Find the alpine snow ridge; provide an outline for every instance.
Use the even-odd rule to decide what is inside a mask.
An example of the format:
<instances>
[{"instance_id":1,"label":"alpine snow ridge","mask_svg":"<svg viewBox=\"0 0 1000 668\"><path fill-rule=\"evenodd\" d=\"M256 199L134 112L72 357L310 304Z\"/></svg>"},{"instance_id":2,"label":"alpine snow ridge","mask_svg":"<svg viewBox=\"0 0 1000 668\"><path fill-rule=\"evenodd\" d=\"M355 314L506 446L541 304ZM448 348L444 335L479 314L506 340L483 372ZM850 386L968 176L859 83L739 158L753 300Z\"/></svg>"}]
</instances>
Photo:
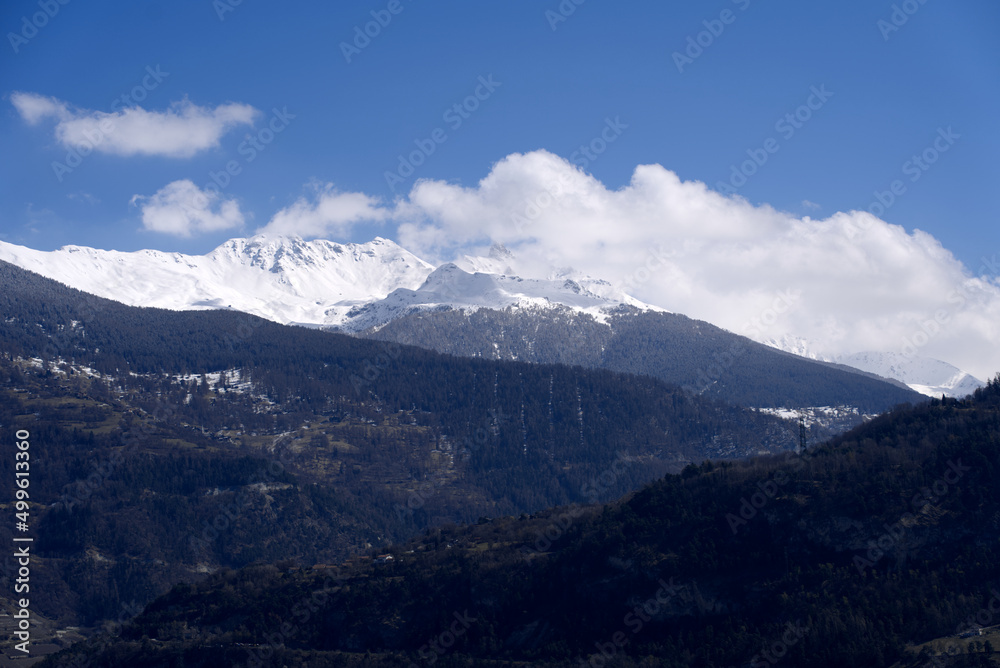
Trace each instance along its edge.
<instances>
[{"instance_id":1,"label":"alpine snow ridge","mask_svg":"<svg viewBox=\"0 0 1000 668\"><path fill-rule=\"evenodd\" d=\"M90 293L132 305L158 307L173 310L200 309L234 309L284 324L339 325L353 307L385 297L398 288L418 288L435 268L389 240L378 237L365 244L341 244L323 240L305 241L297 236L259 236L231 239L203 257L148 250L125 253L69 245L52 252L42 252L0 242L0 259Z\"/></svg>"},{"instance_id":2,"label":"alpine snow ridge","mask_svg":"<svg viewBox=\"0 0 1000 668\"><path fill-rule=\"evenodd\" d=\"M522 279L509 272L510 252L496 245L488 257L464 257L460 263L446 263L437 269L390 240L378 237L364 244L341 244L323 240L306 241L297 236L259 236L231 239L203 257L148 250L125 253L69 245L52 252L36 251L0 241L0 259L90 293L137 306L151 306L174 310L197 309L232 309L250 313L280 323L322 327L355 333L418 310L458 309L466 312L484 308L565 306L595 315L624 304L646 310L661 310L634 299L609 283L565 270L553 273L548 279Z\"/></svg>"},{"instance_id":3,"label":"alpine snow ridge","mask_svg":"<svg viewBox=\"0 0 1000 668\"><path fill-rule=\"evenodd\" d=\"M574 312L588 314L599 322L605 322L610 311L624 304L644 310L661 310L633 299L604 281L579 277L558 276L548 279L526 279L512 275L465 271L455 263L446 263L432 272L417 290L398 288L384 299L356 307L348 312L337 328L343 331L356 333L372 328L378 328L400 317L423 311L457 310L467 314L483 308L501 310L510 308L543 310L564 307Z\"/></svg>"},{"instance_id":4,"label":"alpine snow ridge","mask_svg":"<svg viewBox=\"0 0 1000 668\"><path fill-rule=\"evenodd\" d=\"M92 294L132 305L172 309L234 309L278 322L363 334L416 315L448 312L469 315L481 310L529 312L538 317L583 318L579 321L605 326L625 312L636 314L670 314L664 309L639 301L607 281L583 275L569 268L552 270L545 278L523 278L517 275L517 258L503 246L495 243L486 256L469 256L435 267L387 238L377 237L366 243L338 243L320 239L307 241L297 236L260 235L231 239L203 256L148 250L122 252L67 245L52 252L38 251L0 241L0 259ZM788 340L764 342L776 348L818 360L841 364L906 383L912 389L931 396L963 396L983 384L979 380L942 361L884 353L863 353L841 357L815 355L804 341Z\"/></svg>"}]
</instances>

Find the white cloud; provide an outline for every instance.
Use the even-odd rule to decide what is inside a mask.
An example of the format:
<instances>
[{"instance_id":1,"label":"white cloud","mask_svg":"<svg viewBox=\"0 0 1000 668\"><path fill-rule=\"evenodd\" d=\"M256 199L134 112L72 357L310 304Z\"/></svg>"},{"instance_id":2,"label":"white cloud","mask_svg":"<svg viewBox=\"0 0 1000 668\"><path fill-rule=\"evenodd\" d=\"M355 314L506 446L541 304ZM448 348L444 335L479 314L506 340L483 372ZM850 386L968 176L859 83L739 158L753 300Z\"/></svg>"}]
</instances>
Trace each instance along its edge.
<instances>
[{"instance_id":1,"label":"white cloud","mask_svg":"<svg viewBox=\"0 0 1000 668\"><path fill-rule=\"evenodd\" d=\"M88 149L121 156L146 155L186 158L219 145L220 138L233 127L252 124L259 112L249 105L233 103L219 105L213 109L195 105L186 99L173 103L165 112L149 111L137 106L125 108L110 113L92 110L74 109L61 100L32 93L16 92L11 97L12 102L26 123L34 125L48 118L56 119L55 134L58 141L67 148Z\"/></svg>"},{"instance_id":2,"label":"white cloud","mask_svg":"<svg viewBox=\"0 0 1000 668\"><path fill-rule=\"evenodd\" d=\"M141 205L143 226L147 230L182 237L191 237L197 234L213 232L240 227L245 220L235 199L224 199L219 192L210 190L202 191L191 180L179 180L170 183L150 197L134 195L130 203Z\"/></svg>"},{"instance_id":3,"label":"white cloud","mask_svg":"<svg viewBox=\"0 0 1000 668\"><path fill-rule=\"evenodd\" d=\"M872 350L898 351L915 349L918 354L946 360L985 379L1000 371L1000 285L995 278L978 276L963 265L931 235L891 225L864 212L838 213L824 220L803 218L714 192L699 182L685 182L660 165L637 166L629 185L614 191L555 155L540 151L505 157L474 188L427 180L418 182L392 215L399 223L399 243L428 258L447 259L475 244L499 240L516 251L525 274L545 275L552 267L566 266L630 286L630 292L645 301L761 339L801 336L827 355ZM802 291L791 307L781 306L782 313L771 311L778 296L785 291ZM761 326L748 326L757 317Z\"/></svg>"},{"instance_id":4,"label":"white cloud","mask_svg":"<svg viewBox=\"0 0 1000 668\"><path fill-rule=\"evenodd\" d=\"M361 193L339 192L330 183L318 190L314 202L302 197L291 205L279 211L265 227L259 229L257 233L285 235L296 235L304 237L327 237L336 238L346 236L352 226L357 223L365 221L383 221L389 216L389 212L379 204L378 200Z\"/></svg>"},{"instance_id":5,"label":"white cloud","mask_svg":"<svg viewBox=\"0 0 1000 668\"><path fill-rule=\"evenodd\" d=\"M841 212L819 221L716 193L701 182L681 181L676 174L656 164L637 167L628 185L614 191L558 156L542 150L501 159L484 179L471 188L431 179L416 182L408 196L388 206L363 193L340 192L328 184L278 212L258 233L343 239L358 222L396 222L398 242L430 261L446 261L493 241L502 242L516 253L515 270L528 277L548 276L554 268L568 267L615 282L641 300L763 340L788 338L807 340L818 354L834 355L871 350L911 352L948 361L984 379L1000 371L1000 291L996 268L983 266L971 272L931 235L889 224L865 212ZM189 230L194 226L165 215L178 206L147 207L143 214L147 227ZM229 202L237 216L218 215L220 229L242 221L234 202Z\"/></svg>"},{"instance_id":6,"label":"white cloud","mask_svg":"<svg viewBox=\"0 0 1000 668\"><path fill-rule=\"evenodd\" d=\"M10 99L24 120L31 125L35 125L45 118L50 117L55 117L61 120L70 119L72 115L67 106L56 99L35 94L15 92Z\"/></svg>"}]
</instances>

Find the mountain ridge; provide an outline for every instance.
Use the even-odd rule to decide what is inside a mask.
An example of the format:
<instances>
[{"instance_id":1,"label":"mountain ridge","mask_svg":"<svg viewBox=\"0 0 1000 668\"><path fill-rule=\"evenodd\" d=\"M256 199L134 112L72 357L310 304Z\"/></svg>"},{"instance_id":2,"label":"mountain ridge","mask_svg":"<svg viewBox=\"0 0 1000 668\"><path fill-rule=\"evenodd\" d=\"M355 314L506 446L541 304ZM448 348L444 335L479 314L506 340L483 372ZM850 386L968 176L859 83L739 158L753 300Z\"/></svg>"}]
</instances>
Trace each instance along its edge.
<instances>
[{"instance_id":1,"label":"mountain ridge","mask_svg":"<svg viewBox=\"0 0 1000 668\"><path fill-rule=\"evenodd\" d=\"M468 256L435 267L388 239L377 237L364 244L342 244L320 239L307 241L297 236L260 235L228 240L207 254L197 256L146 250L124 253L70 245L51 252L37 251L0 241L0 258L84 291L132 305L153 306L174 310L197 309L234 309L281 323L327 328L354 334L384 327L388 323L421 311L459 310L466 314L485 308L567 308L606 323L611 313L625 306L644 312L670 313L665 309L641 302L605 280L582 275L570 269L554 270L544 279L520 277L512 272L516 257L502 245L494 245L486 257ZM983 383L954 368L950 386L939 378L940 368L929 362L922 366L929 375L922 378L919 363L904 379L895 374L899 365L878 364L861 369L901 381L925 395L967 393ZM766 341L778 349L815 358L808 351Z\"/></svg>"},{"instance_id":2,"label":"mountain ridge","mask_svg":"<svg viewBox=\"0 0 1000 668\"><path fill-rule=\"evenodd\" d=\"M269 321L226 309L176 312L97 298L0 260L0 425L32 432L46 473L32 479L32 517L38 529L38 575L46 584L31 597L38 612L72 625L71 613L89 623L115 615L119 602L145 601L174 582L195 579L221 566L243 566L257 559L329 561L448 522L475 522L477 517L531 512L554 505L609 500L690 462L794 449L796 424L687 393L655 379L569 366L472 359ZM0 460L0 472L14 480L14 457ZM12 523L0 530L9 541Z\"/></svg>"},{"instance_id":3,"label":"mountain ridge","mask_svg":"<svg viewBox=\"0 0 1000 668\"><path fill-rule=\"evenodd\" d=\"M0 259L93 294L132 305L155 306L172 310L230 308L286 324L318 325L340 316L358 303L384 297L399 287L418 288L434 268L390 240L378 237L364 244L340 244L323 240L304 241L301 237L260 235L245 239L231 239L205 255L196 256L147 250L124 253L69 245L52 252L34 251L0 241Z\"/></svg>"}]
</instances>

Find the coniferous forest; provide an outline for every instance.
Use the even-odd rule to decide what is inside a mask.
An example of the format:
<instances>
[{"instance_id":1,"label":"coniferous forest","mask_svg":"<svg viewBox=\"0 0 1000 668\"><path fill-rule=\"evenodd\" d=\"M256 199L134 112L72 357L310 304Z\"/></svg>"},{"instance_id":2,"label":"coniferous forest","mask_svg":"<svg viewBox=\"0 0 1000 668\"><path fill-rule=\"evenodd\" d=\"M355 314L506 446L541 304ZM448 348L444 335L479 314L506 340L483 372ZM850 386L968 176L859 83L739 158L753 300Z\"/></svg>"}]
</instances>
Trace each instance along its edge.
<instances>
[{"instance_id":1,"label":"coniferous forest","mask_svg":"<svg viewBox=\"0 0 1000 668\"><path fill-rule=\"evenodd\" d=\"M793 666L986 666L995 665L996 625L1000 623L1000 486L1000 376L970 399L933 402L892 412L846 435L809 450L740 462L707 462L664 477L617 502L585 508L571 507L457 527L436 528L391 550L392 561L357 559L328 570L281 563L220 571L198 584L178 585L118 631L114 640L98 639L61 657L85 656L97 666L311 665L532 665Z\"/></svg>"},{"instance_id":2,"label":"coniferous forest","mask_svg":"<svg viewBox=\"0 0 1000 668\"><path fill-rule=\"evenodd\" d=\"M468 314L453 310L421 312L401 317L362 335L373 339L408 344L457 355L577 365L655 377L694 393L743 406L774 407L797 407L851 405L863 413L878 413L900 403L918 401L922 398L903 384L894 385L851 368L807 360L761 344L709 324L679 314L647 312L623 305L604 323L565 307L561 310L546 309L535 312L525 308L481 309Z\"/></svg>"},{"instance_id":3,"label":"coniferous forest","mask_svg":"<svg viewBox=\"0 0 1000 668\"><path fill-rule=\"evenodd\" d=\"M3 277L0 372L0 425L32 433L32 517L36 537L36 609L51 631L76 624L90 639L47 658L45 665L135 666L264 665L272 666L481 664L722 666L769 665L992 665L1000 507L996 477L1000 439L1000 377L968 399L902 405L836 438L814 426L801 452L798 424L684 392L653 378L573 367L458 358L416 348L279 325L228 311L176 312L134 308L86 295L2 264ZM5 584L17 573L15 559L5 558ZM957 637L984 626L986 636Z\"/></svg>"},{"instance_id":4,"label":"coniferous forest","mask_svg":"<svg viewBox=\"0 0 1000 668\"><path fill-rule=\"evenodd\" d=\"M67 623L90 625L115 617L124 605L144 605L176 582L200 578L216 569L292 558L304 563L330 563L406 539L428 527L541 510L559 504L605 502L690 462L787 450L796 444L795 426L770 416L691 396L660 382L601 371L455 358L426 351L276 324L232 312L175 312L134 308L88 296L13 267L0 265L7 288L0 296L5 320L0 325L0 424L32 432L40 474L34 481L42 586L35 600L39 613ZM7 558L6 578L17 571L13 559Z\"/></svg>"}]
</instances>

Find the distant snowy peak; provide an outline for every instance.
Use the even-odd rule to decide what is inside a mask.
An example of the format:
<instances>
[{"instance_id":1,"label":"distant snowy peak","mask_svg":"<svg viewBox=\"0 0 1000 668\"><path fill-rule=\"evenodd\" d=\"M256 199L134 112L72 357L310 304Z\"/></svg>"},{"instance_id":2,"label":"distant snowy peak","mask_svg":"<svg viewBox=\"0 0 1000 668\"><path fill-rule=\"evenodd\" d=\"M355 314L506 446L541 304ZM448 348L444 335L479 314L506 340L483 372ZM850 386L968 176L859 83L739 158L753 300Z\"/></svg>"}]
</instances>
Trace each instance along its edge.
<instances>
[{"instance_id":1,"label":"distant snowy peak","mask_svg":"<svg viewBox=\"0 0 1000 668\"><path fill-rule=\"evenodd\" d=\"M786 336L779 339L772 339L762 342L769 346L808 358L845 365L886 378L894 379L904 383L912 389L927 396L938 397L942 395L961 398L973 392L986 383L948 363L928 357L908 356L898 352L868 351L850 354L826 355L817 353L818 344L796 337Z\"/></svg>"},{"instance_id":2,"label":"distant snowy peak","mask_svg":"<svg viewBox=\"0 0 1000 668\"><path fill-rule=\"evenodd\" d=\"M592 280L593 285L584 285L572 279L564 278L559 280L527 279L512 275L467 271L455 263L446 263L434 270L417 290L399 288L384 299L352 309L337 326L344 331L356 332L383 325L395 319L417 311L452 309L470 312L483 308L501 310L509 308L536 309L567 309L588 314L601 321L606 320L611 310L624 304L650 310L654 309L623 294L618 298L607 283ZM594 286L609 287L603 292L589 289Z\"/></svg>"},{"instance_id":3,"label":"distant snowy peak","mask_svg":"<svg viewBox=\"0 0 1000 668\"><path fill-rule=\"evenodd\" d=\"M362 331L419 309L456 309L468 312L483 308L571 309L604 320L609 310L624 304L646 310L661 310L638 301L606 282L567 270L554 271L547 279L520 278L512 270L517 258L501 244L494 245L486 257L470 257L435 268L392 241L379 237L362 244L303 239L299 236L258 236L230 239L204 256L146 250L127 253L69 246L48 253L0 242L0 258L81 290L128 304L179 310L218 308L240 310L281 323L332 327L348 331Z\"/></svg>"},{"instance_id":4,"label":"distant snowy peak","mask_svg":"<svg viewBox=\"0 0 1000 668\"><path fill-rule=\"evenodd\" d=\"M178 310L196 308L232 308L283 323L322 324L329 318L339 317L357 303L383 298L399 287L419 288L434 267L392 242L381 238L362 244L339 244L323 240L305 241L298 237L259 236L229 240L203 257L148 250L127 253L69 246L48 253L0 242L0 258L83 291L135 305L150 306Z\"/></svg>"},{"instance_id":5,"label":"distant snowy peak","mask_svg":"<svg viewBox=\"0 0 1000 668\"><path fill-rule=\"evenodd\" d=\"M580 295L585 294L604 300L607 306L628 305L642 310L669 313L667 310L638 300L606 280L592 277L571 268L553 269L546 274L544 279L530 278L523 278L526 274L531 275L530 268L519 266L518 257L501 243L494 243L486 256L474 256L466 255L454 262L457 267L470 274L482 273L514 278L519 281L523 280L534 281L536 285L549 284L548 290L552 290L551 285L558 283L562 290ZM552 300L552 292L546 294ZM578 308L569 303L564 303L568 306Z\"/></svg>"},{"instance_id":6,"label":"distant snowy peak","mask_svg":"<svg viewBox=\"0 0 1000 668\"><path fill-rule=\"evenodd\" d=\"M506 275L510 275L519 273L516 267L516 259L513 253L501 243L493 243L486 256L475 256L465 255L454 263L466 272L473 273L484 273Z\"/></svg>"},{"instance_id":7,"label":"distant snowy peak","mask_svg":"<svg viewBox=\"0 0 1000 668\"><path fill-rule=\"evenodd\" d=\"M765 345L806 358L823 361L833 361L833 358L820 355L815 352L818 348L818 344L809 341L803 338L786 334L778 338L771 338L759 341Z\"/></svg>"},{"instance_id":8,"label":"distant snowy peak","mask_svg":"<svg viewBox=\"0 0 1000 668\"><path fill-rule=\"evenodd\" d=\"M986 384L980 380L946 362L930 358L915 356L907 356L897 352L863 352L850 355L840 356L834 361L882 376L900 380L916 391L929 396L938 396L964 397Z\"/></svg>"},{"instance_id":9,"label":"distant snowy peak","mask_svg":"<svg viewBox=\"0 0 1000 668\"><path fill-rule=\"evenodd\" d=\"M455 261L454 264L464 271L471 273L480 273L504 275L516 275L518 272L507 258L498 258L479 256L472 256L466 255Z\"/></svg>"}]
</instances>

